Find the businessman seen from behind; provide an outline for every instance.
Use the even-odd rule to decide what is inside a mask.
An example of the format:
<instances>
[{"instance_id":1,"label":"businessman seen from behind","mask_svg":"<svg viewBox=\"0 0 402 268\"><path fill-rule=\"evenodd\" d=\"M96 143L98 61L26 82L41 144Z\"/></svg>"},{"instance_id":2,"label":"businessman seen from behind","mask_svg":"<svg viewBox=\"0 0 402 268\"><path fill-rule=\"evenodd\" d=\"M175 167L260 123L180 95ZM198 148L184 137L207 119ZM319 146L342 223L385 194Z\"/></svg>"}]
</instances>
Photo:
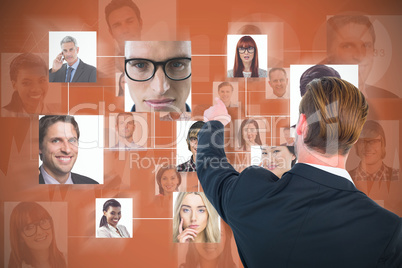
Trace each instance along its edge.
<instances>
[{"instance_id":1,"label":"businessman seen from behind","mask_svg":"<svg viewBox=\"0 0 402 268\"><path fill-rule=\"evenodd\" d=\"M300 116L296 129L296 139L295 144L298 163L279 180L273 173L261 167L252 166L239 173L227 162L224 150L224 123L231 121L223 103L219 102L204 112L204 118L211 121L206 123L199 133L197 153L197 174L207 197L221 216L233 230L241 259L244 267L402 267L402 222L400 217L381 207L356 188L350 176L345 169L345 164L349 151L358 139L368 113L368 105L362 93L351 84L341 79L325 77L311 81L299 107Z\"/></svg>"},{"instance_id":2,"label":"businessman seen from behind","mask_svg":"<svg viewBox=\"0 0 402 268\"><path fill-rule=\"evenodd\" d=\"M45 115L39 121L39 155L42 162L43 163L39 169L39 184L98 184L98 182L88 177L75 173L71 172L78 157L78 146L80 134L78 123L76 121L73 116L65 115Z\"/></svg>"}]
</instances>

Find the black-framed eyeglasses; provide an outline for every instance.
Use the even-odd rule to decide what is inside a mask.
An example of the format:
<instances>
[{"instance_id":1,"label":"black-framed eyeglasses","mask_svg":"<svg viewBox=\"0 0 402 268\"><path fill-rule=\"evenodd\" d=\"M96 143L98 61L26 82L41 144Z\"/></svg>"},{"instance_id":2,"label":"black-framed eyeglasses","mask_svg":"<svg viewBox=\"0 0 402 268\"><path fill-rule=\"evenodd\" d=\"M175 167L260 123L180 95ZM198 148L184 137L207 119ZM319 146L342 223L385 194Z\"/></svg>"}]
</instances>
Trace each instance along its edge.
<instances>
[{"instance_id":1,"label":"black-framed eyeglasses","mask_svg":"<svg viewBox=\"0 0 402 268\"><path fill-rule=\"evenodd\" d=\"M359 139L358 142L359 144L363 144L364 146L371 145L369 146L374 146L381 142L381 138L375 139L366 139L362 138L364 139Z\"/></svg>"},{"instance_id":2,"label":"black-framed eyeglasses","mask_svg":"<svg viewBox=\"0 0 402 268\"><path fill-rule=\"evenodd\" d=\"M198 141L198 138L196 137L191 137L188 139L192 142Z\"/></svg>"},{"instance_id":3,"label":"black-framed eyeglasses","mask_svg":"<svg viewBox=\"0 0 402 268\"><path fill-rule=\"evenodd\" d=\"M25 236L30 237L36 234L38 226L43 230L47 230L51 228L52 227L51 220L49 219L41 219L40 221L36 221L25 226L24 225L23 232L25 235Z\"/></svg>"},{"instance_id":4,"label":"black-framed eyeglasses","mask_svg":"<svg viewBox=\"0 0 402 268\"><path fill-rule=\"evenodd\" d=\"M187 79L191 76L191 58L185 57L177 57L179 58L174 58L161 62L156 62L148 59L138 58L125 59L125 73L131 80L139 82L144 82L149 80L154 77L158 65L161 65L166 76L170 79L175 81L179 81Z\"/></svg>"},{"instance_id":5,"label":"black-framed eyeglasses","mask_svg":"<svg viewBox=\"0 0 402 268\"><path fill-rule=\"evenodd\" d=\"M239 47L238 49L239 53L243 54L244 52L245 54L246 49L249 53L253 53L255 52L255 48L251 46L252 47Z\"/></svg>"}]
</instances>

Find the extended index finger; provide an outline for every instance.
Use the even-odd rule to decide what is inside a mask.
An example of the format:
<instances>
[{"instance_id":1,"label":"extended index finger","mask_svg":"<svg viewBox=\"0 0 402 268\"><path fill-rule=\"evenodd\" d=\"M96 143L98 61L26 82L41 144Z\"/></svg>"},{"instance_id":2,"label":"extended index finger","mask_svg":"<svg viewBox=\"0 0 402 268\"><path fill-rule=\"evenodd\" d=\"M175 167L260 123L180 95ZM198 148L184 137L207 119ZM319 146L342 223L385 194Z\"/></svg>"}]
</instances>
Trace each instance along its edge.
<instances>
[{"instance_id":1,"label":"extended index finger","mask_svg":"<svg viewBox=\"0 0 402 268\"><path fill-rule=\"evenodd\" d=\"M219 106L224 105L226 107L222 100L218 97L216 97L215 100L215 104Z\"/></svg>"}]
</instances>

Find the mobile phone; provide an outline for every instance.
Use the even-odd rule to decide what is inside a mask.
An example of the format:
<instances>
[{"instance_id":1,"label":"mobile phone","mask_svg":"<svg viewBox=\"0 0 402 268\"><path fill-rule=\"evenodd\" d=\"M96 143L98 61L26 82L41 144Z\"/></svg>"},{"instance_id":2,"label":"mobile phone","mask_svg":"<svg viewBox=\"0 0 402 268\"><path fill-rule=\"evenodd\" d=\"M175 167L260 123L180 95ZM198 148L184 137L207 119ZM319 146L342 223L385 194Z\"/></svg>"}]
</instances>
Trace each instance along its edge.
<instances>
[{"instance_id":1,"label":"mobile phone","mask_svg":"<svg viewBox=\"0 0 402 268\"><path fill-rule=\"evenodd\" d=\"M61 52L62 56L61 60L62 62L66 59L65 58L62 50Z\"/></svg>"}]
</instances>

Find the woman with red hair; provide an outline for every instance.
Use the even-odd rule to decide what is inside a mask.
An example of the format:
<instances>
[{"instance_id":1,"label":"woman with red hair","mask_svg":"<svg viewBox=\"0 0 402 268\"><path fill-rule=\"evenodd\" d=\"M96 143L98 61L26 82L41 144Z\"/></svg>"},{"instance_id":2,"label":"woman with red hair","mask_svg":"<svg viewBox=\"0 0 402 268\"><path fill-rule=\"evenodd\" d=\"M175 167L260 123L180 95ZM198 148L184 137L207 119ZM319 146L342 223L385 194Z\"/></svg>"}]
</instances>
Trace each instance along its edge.
<instances>
[{"instance_id":1,"label":"woman with red hair","mask_svg":"<svg viewBox=\"0 0 402 268\"><path fill-rule=\"evenodd\" d=\"M253 38L249 36L243 36L238 42L237 44L234 65L233 69L228 71L228 77L267 77L267 71L259 68L258 61L258 51L257 46Z\"/></svg>"}]
</instances>

